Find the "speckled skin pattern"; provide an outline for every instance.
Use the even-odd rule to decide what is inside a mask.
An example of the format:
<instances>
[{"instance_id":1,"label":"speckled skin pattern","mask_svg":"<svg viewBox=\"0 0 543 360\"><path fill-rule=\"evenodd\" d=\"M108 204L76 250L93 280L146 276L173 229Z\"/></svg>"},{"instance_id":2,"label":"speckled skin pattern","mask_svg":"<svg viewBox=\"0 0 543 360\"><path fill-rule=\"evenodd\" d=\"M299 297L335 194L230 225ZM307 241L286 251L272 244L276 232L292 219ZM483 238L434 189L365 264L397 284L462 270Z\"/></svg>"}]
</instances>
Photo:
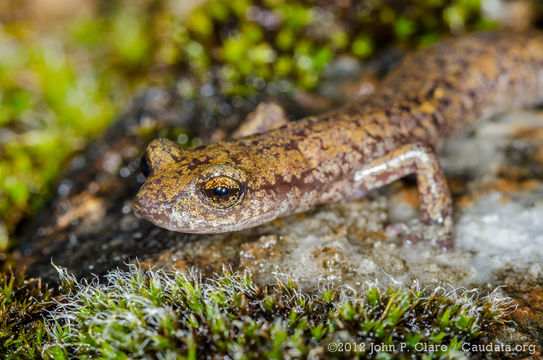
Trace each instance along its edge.
<instances>
[{"instance_id":1,"label":"speckled skin pattern","mask_svg":"<svg viewBox=\"0 0 543 360\"><path fill-rule=\"evenodd\" d=\"M530 106L543 102L543 34L536 32L515 33L491 32L475 34L445 41L407 56L395 70L391 71L372 96L334 112L293 122L272 131L185 150L165 139L155 139L144 152L149 176L135 199L134 213L161 227L175 231L191 233L216 233L240 230L264 223L281 216L304 211L318 204L354 199L409 174L416 174L419 187L422 223L443 228L444 237L452 230L450 194L436 154L450 136L461 131L478 119L492 116L514 108Z\"/></svg>"}]
</instances>

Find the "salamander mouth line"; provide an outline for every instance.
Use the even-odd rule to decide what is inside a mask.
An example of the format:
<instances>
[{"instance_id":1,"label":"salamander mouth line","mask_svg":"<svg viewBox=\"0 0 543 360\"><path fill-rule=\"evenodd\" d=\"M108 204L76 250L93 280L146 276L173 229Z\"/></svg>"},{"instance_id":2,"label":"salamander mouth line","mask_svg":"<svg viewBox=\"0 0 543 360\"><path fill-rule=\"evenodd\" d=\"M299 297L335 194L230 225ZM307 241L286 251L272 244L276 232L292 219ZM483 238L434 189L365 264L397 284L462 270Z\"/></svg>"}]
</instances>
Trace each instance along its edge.
<instances>
[{"instance_id":1,"label":"salamander mouth line","mask_svg":"<svg viewBox=\"0 0 543 360\"><path fill-rule=\"evenodd\" d=\"M241 230L253 227L254 219L249 217L244 218L240 221L237 221L230 224L223 225L215 229L210 228L209 220L201 219L195 219L187 218L185 215L173 214L172 217L174 219L173 223L182 223L186 224L186 229L182 232L189 233L204 234L221 233L225 232L225 228L230 229L227 231L234 231ZM261 223L265 223L278 217L280 215L273 213L271 213L266 216L260 216L259 219Z\"/></svg>"}]
</instances>

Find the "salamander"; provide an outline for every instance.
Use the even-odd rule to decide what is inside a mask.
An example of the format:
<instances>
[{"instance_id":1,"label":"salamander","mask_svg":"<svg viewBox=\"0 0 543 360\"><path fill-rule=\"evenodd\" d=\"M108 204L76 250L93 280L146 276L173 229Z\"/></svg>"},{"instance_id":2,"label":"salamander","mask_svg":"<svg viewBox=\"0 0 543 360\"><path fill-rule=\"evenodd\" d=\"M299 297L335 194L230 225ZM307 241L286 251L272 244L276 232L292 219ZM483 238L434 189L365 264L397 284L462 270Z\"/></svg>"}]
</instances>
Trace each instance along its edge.
<instances>
[{"instance_id":1,"label":"salamander","mask_svg":"<svg viewBox=\"0 0 543 360\"><path fill-rule=\"evenodd\" d=\"M519 33L495 31L473 34L446 40L408 55L383 80L372 95L335 111L290 122L274 130L188 149L184 149L168 139L155 139L148 145L142 158L142 167L146 181L136 196L133 208L136 215L169 230L188 233L217 233L235 231L256 226L286 215L305 211L319 204L357 199L371 191L413 173L416 177L419 194L421 223L436 231L423 231L435 238L450 239L452 230L452 203L446 180L436 154L450 137L464 130L478 119L487 118L515 108L531 106L543 102L543 33L533 31Z\"/></svg>"}]
</instances>

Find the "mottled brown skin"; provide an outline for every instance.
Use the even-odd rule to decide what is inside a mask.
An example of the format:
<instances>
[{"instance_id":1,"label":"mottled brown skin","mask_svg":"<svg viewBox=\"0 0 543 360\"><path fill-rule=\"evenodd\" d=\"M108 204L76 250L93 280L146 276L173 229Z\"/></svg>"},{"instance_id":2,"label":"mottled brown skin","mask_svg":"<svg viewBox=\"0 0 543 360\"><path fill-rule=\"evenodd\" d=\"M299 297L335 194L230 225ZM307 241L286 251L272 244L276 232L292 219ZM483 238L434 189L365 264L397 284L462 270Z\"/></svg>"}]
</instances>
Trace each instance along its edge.
<instances>
[{"instance_id":1,"label":"mottled brown skin","mask_svg":"<svg viewBox=\"0 0 543 360\"><path fill-rule=\"evenodd\" d=\"M490 32L452 39L407 56L383 81L374 94L360 102L334 112L293 122L269 132L185 150L165 139L156 139L147 148L145 156L150 172L146 182L137 195L134 206L135 213L161 227L175 231L193 233L216 233L240 230L261 224L281 216L304 211L318 204L354 199L409 174L417 174L423 223L441 229L437 236L449 237L452 228L450 195L435 150L439 150L450 136L461 131L476 120L498 114L510 109L534 105L543 101L543 35L537 32L521 33ZM214 192L217 183L226 185Z\"/></svg>"}]
</instances>

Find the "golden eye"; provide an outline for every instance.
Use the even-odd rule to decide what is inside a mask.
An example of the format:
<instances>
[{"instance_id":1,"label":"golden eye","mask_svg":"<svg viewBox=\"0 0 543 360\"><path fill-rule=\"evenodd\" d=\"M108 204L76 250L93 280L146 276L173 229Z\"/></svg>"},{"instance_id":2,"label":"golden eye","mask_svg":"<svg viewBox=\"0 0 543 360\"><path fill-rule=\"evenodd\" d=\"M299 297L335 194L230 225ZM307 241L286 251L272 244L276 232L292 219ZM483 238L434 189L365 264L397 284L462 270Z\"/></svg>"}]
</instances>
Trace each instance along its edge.
<instances>
[{"instance_id":1,"label":"golden eye","mask_svg":"<svg viewBox=\"0 0 543 360\"><path fill-rule=\"evenodd\" d=\"M211 179L204 183L201 190L208 200L210 205L217 208L226 209L232 206L240 199L243 192L243 187L238 181L226 176L218 176Z\"/></svg>"}]
</instances>

